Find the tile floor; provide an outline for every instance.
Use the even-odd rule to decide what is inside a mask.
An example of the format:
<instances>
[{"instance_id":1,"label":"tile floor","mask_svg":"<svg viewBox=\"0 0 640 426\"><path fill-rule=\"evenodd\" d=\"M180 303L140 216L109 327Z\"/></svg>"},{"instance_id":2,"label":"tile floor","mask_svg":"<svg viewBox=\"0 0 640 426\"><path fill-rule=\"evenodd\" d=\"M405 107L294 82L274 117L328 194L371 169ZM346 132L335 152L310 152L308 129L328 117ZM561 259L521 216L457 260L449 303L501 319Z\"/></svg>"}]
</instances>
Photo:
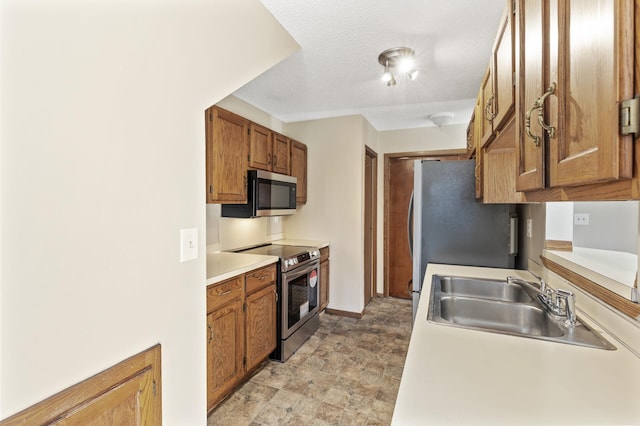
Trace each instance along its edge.
<instances>
[{"instance_id":1,"label":"tile floor","mask_svg":"<svg viewBox=\"0 0 640 426\"><path fill-rule=\"evenodd\" d=\"M374 298L367 307L362 320L321 313L319 330L285 363L271 361L216 409L208 418L209 425L390 425L411 331L411 301L392 298Z\"/></svg>"}]
</instances>

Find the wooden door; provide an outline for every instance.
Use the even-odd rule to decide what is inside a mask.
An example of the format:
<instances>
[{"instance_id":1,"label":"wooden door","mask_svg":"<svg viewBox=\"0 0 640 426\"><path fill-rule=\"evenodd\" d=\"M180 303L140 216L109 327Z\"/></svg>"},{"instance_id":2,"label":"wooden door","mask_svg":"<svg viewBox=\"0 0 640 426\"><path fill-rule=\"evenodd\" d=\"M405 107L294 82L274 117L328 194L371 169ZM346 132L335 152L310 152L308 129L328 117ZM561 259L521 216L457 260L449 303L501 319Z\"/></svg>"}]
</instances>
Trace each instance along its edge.
<instances>
[{"instance_id":1,"label":"wooden door","mask_svg":"<svg viewBox=\"0 0 640 426\"><path fill-rule=\"evenodd\" d=\"M227 393L231 391L244 373L243 363L244 353L244 319L241 298L235 300L207 315L207 406L210 411Z\"/></svg>"},{"instance_id":2,"label":"wooden door","mask_svg":"<svg viewBox=\"0 0 640 426\"><path fill-rule=\"evenodd\" d=\"M276 348L276 288L275 283L272 284L247 296L246 301L246 370L250 371L266 358Z\"/></svg>"},{"instance_id":3,"label":"wooden door","mask_svg":"<svg viewBox=\"0 0 640 426\"><path fill-rule=\"evenodd\" d=\"M297 204L305 204L307 201L307 146L294 140L291 140L291 176L295 176L297 179L297 189L296 200Z\"/></svg>"},{"instance_id":4,"label":"wooden door","mask_svg":"<svg viewBox=\"0 0 640 426\"><path fill-rule=\"evenodd\" d=\"M407 299L411 299L410 284L412 277L412 261L409 249L409 242L407 230L408 209L413 187L413 166L415 159L394 159L389 162L388 178L389 198L387 214L388 218L388 282L389 296Z\"/></svg>"},{"instance_id":5,"label":"wooden door","mask_svg":"<svg viewBox=\"0 0 640 426\"><path fill-rule=\"evenodd\" d=\"M250 138L249 161L249 167L269 171L272 169L272 132L266 128L251 122L250 127Z\"/></svg>"},{"instance_id":6,"label":"wooden door","mask_svg":"<svg viewBox=\"0 0 640 426\"><path fill-rule=\"evenodd\" d=\"M365 176L364 193L365 197L364 212L364 296L365 307L369 302L376 292L376 256L377 244L376 231L377 187L377 157L374 151L367 147L365 155Z\"/></svg>"},{"instance_id":7,"label":"wooden door","mask_svg":"<svg viewBox=\"0 0 640 426\"><path fill-rule=\"evenodd\" d=\"M517 170L516 189L522 191L544 188L545 182L545 148L547 139L537 119L537 110L533 110L535 102L544 94L546 90L544 69L548 61L548 54L543 47L549 40L546 32L547 22L545 15L547 11L545 0L518 0L516 4L516 45L519 53L516 68L517 83L516 88L516 130L517 134L516 143ZM531 120L524 119L528 112Z\"/></svg>"},{"instance_id":8,"label":"wooden door","mask_svg":"<svg viewBox=\"0 0 640 426\"><path fill-rule=\"evenodd\" d=\"M503 128L514 109L514 73L513 30L512 20L513 15L512 2L508 0L506 9L501 19L497 37L492 51L491 70L493 80L494 112L493 127L494 131Z\"/></svg>"},{"instance_id":9,"label":"wooden door","mask_svg":"<svg viewBox=\"0 0 640 426\"><path fill-rule=\"evenodd\" d=\"M274 133L273 138L273 145L272 170L277 173L286 174L290 174L290 139L278 133Z\"/></svg>"},{"instance_id":10,"label":"wooden door","mask_svg":"<svg viewBox=\"0 0 640 426\"><path fill-rule=\"evenodd\" d=\"M223 109L214 106L205 111L206 129L206 197L207 203L247 203L247 180L248 130L249 122L243 118Z\"/></svg>"},{"instance_id":11,"label":"wooden door","mask_svg":"<svg viewBox=\"0 0 640 426\"><path fill-rule=\"evenodd\" d=\"M633 97L633 39L634 35L633 10L633 0L606 1L600 0L552 0L550 10L550 32L552 36L550 63L550 84L557 84L556 93L550 116L552 126L556 128L556 135L550 138L549 167L549 186L567 186L628 178L632 177L632 137L619 135L619 101ZM557 35L557 49L553 46Z\"/></svg>"}]
</instances>

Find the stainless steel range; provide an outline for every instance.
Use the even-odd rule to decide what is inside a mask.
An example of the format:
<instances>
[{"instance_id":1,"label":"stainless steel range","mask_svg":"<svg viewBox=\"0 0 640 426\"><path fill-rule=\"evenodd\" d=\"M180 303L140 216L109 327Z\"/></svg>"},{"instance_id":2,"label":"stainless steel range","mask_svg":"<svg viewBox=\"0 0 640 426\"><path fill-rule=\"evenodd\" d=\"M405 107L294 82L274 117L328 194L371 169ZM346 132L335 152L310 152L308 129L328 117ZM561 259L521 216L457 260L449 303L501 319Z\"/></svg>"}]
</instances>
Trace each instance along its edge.
<instances>
[{"instance_id":1,"label":"stainless steel range","mask_svg":"<svg viewBox=\"0 0 640 426\"><path fill-rule=\"evenodd\" d=\"M319 327L319 287L320 269L319 265L320 251L315 247L268 244L240 251L244 253L278 256L280 260L278 264L278 297L278 343L275 351L271 354L271 358L281 361L287 360Z\"/></svg>"}]
</instances>

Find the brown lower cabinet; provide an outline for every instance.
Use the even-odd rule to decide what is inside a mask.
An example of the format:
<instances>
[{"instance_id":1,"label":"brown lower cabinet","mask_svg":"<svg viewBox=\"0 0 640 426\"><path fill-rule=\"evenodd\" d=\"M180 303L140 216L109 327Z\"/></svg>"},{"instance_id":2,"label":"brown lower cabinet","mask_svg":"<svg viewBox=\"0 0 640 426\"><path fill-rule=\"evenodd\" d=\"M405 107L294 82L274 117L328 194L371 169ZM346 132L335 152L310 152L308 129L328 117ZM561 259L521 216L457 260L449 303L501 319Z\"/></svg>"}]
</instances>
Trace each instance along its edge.
<instances>
[{"instance_id":1,"label":"brown lower cabinet","mask_svg":"<svg viewBox=\"0 0 640 426\"><path fill-rule=\"evenodd\" d=\"M207 287L207 407L210 412L258 367L276 347L276 266L273 264Z\"/></svg>"},{"instance_id":2,"label":"brown lower cabinet","mask_svg":"<svg viewBox=\"0 0 640 426\"><path fill-rule=\"evenodd\" d=\"M329 301L329 281L330 277L329 254L330 254L329 247L325 247L320 249L320 286L319 290L320 294L320 311L324 310L327 306Z\"/></svg>"}]
</instances>

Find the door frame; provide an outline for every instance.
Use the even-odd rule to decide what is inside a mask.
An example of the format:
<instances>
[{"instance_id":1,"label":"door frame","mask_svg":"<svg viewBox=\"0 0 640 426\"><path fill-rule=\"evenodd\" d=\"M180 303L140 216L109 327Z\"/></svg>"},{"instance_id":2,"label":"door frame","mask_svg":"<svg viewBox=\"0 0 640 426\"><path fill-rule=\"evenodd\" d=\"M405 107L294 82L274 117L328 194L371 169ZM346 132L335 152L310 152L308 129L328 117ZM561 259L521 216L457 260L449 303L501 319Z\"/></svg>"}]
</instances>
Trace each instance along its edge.
<instances>
[{"instance_id":1,"label":"door frame","mask_svg":"<svg viewBox=\"0 0 640 426\"><path fill-rule=\"evenodd\" d=\"M365 145L365 185L364 190L366 194L368 184L370 184L369 190L371 194L370 206L365 204L364 209L370 208L371 214L371 225L368 231L366 220L363 220L364 233L363 246L364 254L366 254L365 246L367 240L366 233L371 231L371 260L371 268L370 289L367 289L367 283L365 279L363 287L364 292L365 306L368 303L367 296L369 290L370 299L378 296L377 289L377 203L378 198L377 194L378 162L377 153L369 147ZM366 160L371 159L371 183L366 178ZM363 255L363 268L366 278L367 259Z\"/></svg>"},{"instance_id":2,"label":"door frame","mask_svg":"<svg viewBox=\"0 0 640 426\"><path fill-rule=\"evenodd\" d=\"M464 148L461 149L422 151L391 153L384 154L384 185L383 236L384 240L383 245L383 297L389 297L389 263L390 259L389 248L389 236L390 228L388 215L389 205L389 197L390 189L389 185L390 175L390 162L395 159L411 159L415 160L440 157L450 160L459 159L457 160L470 158L468 151Z\"/></svg>"}]
</instances>

